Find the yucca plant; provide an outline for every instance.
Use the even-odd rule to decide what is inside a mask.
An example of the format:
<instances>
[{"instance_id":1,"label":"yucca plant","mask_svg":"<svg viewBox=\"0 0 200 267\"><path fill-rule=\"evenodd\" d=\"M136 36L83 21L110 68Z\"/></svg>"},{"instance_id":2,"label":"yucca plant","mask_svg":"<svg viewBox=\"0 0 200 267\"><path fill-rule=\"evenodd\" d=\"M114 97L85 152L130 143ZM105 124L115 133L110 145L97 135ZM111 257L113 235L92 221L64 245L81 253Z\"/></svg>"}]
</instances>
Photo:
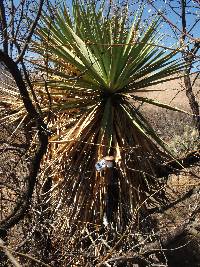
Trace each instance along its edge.
<instances>
[{"instance_id":1,"label":"yucca plant","mask_svg":"<svg viewBox=\"0 0 200 267\"><path fill-rule=\"evenodd\" d=\"M53 15L43 15L41 23L37 30L38 41L33 43L33 49L47 61L46 67L38 66L42 71L47 71L47 79L45 83L41 81L37 83L42 99L41 106L45 116L50 109L52 115L49 124L52 134L44 167L44 173L48 172L56 183L52 196L52 202L54 206L54 213L64 228L71 222L92 223L102 225L102 221L115 222L119 229L123 229L136 211L147 209L149 205L158 200L157 192L162 188L156 177L156 169L162 163L171 158L171 153L144 116L140 112L138 103L147 103L174 110L177 109L150 99L136 95L150 86L169 80L184 67L181 61L173 58L176 52L167 52L158 46L160 39L158 18L151 20L146 27L142 21L142 8L136 12L131 22L128 12L128 7L121 12L106 13L105 4L84 3L80 0L72 0L72 11L68 10L65 4L56 10ZM107 168L99 172L95 168L96 162L106 156L114 156L114 168ZM49 108L47 99L51 96L51 104Z\"/></svg>"}]
</instances>

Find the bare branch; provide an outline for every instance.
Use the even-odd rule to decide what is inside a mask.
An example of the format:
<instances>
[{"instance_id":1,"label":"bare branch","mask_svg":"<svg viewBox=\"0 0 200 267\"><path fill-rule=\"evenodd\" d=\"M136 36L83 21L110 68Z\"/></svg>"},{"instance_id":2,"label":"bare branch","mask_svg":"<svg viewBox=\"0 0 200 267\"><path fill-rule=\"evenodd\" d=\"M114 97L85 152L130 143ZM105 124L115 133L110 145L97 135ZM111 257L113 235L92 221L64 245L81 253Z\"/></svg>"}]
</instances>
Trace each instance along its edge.
<instances>
[{"instance_id":1,"label":"bare branch","mask_svg":"<svg viewBox=\"0 0 200 267\"><path fill-rule=\"evenodd\" d=\"M158 166L157 173L157 177L166 177L171 174L177 174L183 169L191 166L199 162L200 160L200 150L198 150L190 153L186 156L185 157L170 161L159 167Z\"/></svg>"},{"instance_id":2,"label":"bare branch","mask_svg":"<svg viewBox=\"0 0 200 267\"><path fill-rule=\"evenodd\" d=\"M185 33L180 29L170 20L159 10L156 7L152 2L151 0L147 0L148 3L155 9L158 14L159 15L170 25L175 29L182 34L184 34L193 41L195 42L199 42L200 41L199 38L195 38L191 35L186 32Z\"/></svg>"},{"instance_id":3,"label":"bare branch","mask_svg":"<svg viewBox=\"0 0 200 267\"><path fill-rule=\"evenodd\" d=\"M21 52L16 61L16 63L20 62L22 59L25 53L29 43L32 37L38 22L41 15L42 9L44 2L44 0L40 0L39 5L38 11L35 19L32 24L31 28L28 35L26 39L26 41L23 48L22 48Z\"/></svg>"},{"instance_id":4,"label":"bare branch","mask_svg":"<svg viewBox=\"0 0 200 267\"><path fill-rule=\"evenodd\" d=\"M0 25L2 33L3 41L3 48L5 53L8 53L8 40L7 25L5 13L5 9L4 5L3 0L1 0L0 3Z\"/></svg>"},{"instance_id":5,"label":"bare branch","mask_svg":"<svg viewBox=\"0 0 200 267\"><path fill-rule=\"evenodd\" d=\"M2 239L0 239L0 248L3 249L4 252L10 261L13 265L13 266L18 267L22 267L18 262L17 260L11 253L7 248L8 247L4 246L4 243Z\"/></svg>"},{"instance_id":6,"label":"bare branch","mask_svg":"<svg viewBox=\"0 0 200 267\"><path fill-rule=\"evenodd\" d=\"M17 85L19 90L26 109L30 117L34 120L36 124L38 129L38 133L39 143L35 154L32 161L29 175L26 177L27 185L13 212L5 219L0 223L0 232L5 235L5 232L19 222L25 215L30 203L35 185L37 176L40 166L41 161L46 151L48 143L48 136L45 123L36 110L29 96L27 89L17 65L8 55L1 51L0 52L0 57L3 62L9 70L13 77Z\"/></svg>"}]
</instances>

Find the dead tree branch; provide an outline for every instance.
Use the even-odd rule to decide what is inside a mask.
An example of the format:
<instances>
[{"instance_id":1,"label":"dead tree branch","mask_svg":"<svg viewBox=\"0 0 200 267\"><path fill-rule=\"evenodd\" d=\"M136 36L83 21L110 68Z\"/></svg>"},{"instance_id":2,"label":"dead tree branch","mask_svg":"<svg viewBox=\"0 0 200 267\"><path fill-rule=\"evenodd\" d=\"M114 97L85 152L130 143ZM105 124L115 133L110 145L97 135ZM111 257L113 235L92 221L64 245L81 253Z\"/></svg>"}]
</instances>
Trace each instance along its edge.
<instances>
[{"instance_id":1,"label":"dead tree branch","mask_svg":"<svg viewBox=\"0 0 200 267\"><path fill-rule=\"evenodd\" d=\"M157 168L157 171L156 176L159 177L167 177L171 174L178 174L182 169L190 167L199 162L200 162L200 150L196 150L198 151L194 151L188 154L184 157L170 161L164 164Z\"/></svg>"},{"instance_id":2,"label":"dead tree branch","mask_svg":"<svg viewBox=\"0 0 200 267\"><path fill-rule=\"evenodd\" d=\"M2 33L3 43L3 49L6 54L8 54L8 40L7 25L5 12L5 8L3 2L3 1L4 0L0 1L0 29Z\"/></svg>"},{"instance_id":3,"label":"dead tree branch","mask_svg":"<svg viewBox=\"0 0 200 267\"><path fill-rule=\"evenodd\" d=\"M5 65L8 69L13 77L19 90L25 107L29 115L35 122L37 126L39 143L35 154L31 163L30 172L26 178L27 184L25 189L18 201L15 208L11 214L5 219L0 223L0 234L5 237L6 231L15 225L25 216L26 212L29 207L36 181L36 179L40 166L41 161L46 151L48 143L48 132L45 124L43 120L38 113L33 104L30 98L25 84L21 74L16 64L7 54L0 50L0 59Z\"/></svg>"},{"instance_id":4,"label":"dead tree branch","mask_svg":"<svg viewBox=\"0 0 200 267\"><path fill-rule=\"evenodd\" d=\"M16 63L18 63L22 60L25 53L27 49L29 43L32 37L39 20L39 19L41 15L42 9L44 2L44 0L40 0L39 5L38 11L35 19L33 22L28 35L26 39L26 41L23 48L22 48L21 52L16 61Z\"/></svg>"},{"instance_id":5,"label":"dead tree branch","mask_svg":"<svg viewBox=\"0 0 200 267\"><path fill-rule=\"evenodd\" d=\"M186 47L184 52L183 53L183 57L186 63L185 73L184 77L184 81L186 93L186 95L189 101L190 106L195 116L193 120L196 127L198 131L200 137L200 120L199 105L195 97L190 76L190 73L195 56L198 51L200 47L200 42L195 40L193 48L191 49L187 46L186 45L187 29L186 10L186 2L185 0L181 0L181 13L182 29L181 42L184 47Z\"/></svg>"}]
</instances>

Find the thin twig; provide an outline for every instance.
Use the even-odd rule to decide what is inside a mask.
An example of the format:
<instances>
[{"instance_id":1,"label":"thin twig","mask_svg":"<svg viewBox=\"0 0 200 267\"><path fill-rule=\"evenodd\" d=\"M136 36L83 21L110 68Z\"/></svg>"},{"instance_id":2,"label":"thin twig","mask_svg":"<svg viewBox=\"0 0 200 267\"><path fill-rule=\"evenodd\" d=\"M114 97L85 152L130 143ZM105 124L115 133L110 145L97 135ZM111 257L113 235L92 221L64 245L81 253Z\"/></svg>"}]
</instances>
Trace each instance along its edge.
<instances>
[{"instance_id":1,"label":"thin twig","mask_svg":"<svg viewBox=\"0 0 200 267\"><path fill-rule=\"evenodd\" d=\"M41 15L42 9L44 2L44 0L40 0L39 5L38 11L35 19L33 22L28 35L26 39L26 41L23 48L22 48L21 52L16 61L16 63L19 63L22 59L27 49L28 45L29 44L34 32L39 20Z\"/></svg>"},{"instance_id":2,"label":"thin twig","mask_svg":"<svg viewBox=\"0 0 200 267\"><path fill-rule=\"evenodd\" d=\"M1 0L0 3L0 25L3 38L3 48L5 53L7 54L8 52L8 40L7 25L5 11L4 3L3 2L5 1Z\"/></svg>"}]
</instances>

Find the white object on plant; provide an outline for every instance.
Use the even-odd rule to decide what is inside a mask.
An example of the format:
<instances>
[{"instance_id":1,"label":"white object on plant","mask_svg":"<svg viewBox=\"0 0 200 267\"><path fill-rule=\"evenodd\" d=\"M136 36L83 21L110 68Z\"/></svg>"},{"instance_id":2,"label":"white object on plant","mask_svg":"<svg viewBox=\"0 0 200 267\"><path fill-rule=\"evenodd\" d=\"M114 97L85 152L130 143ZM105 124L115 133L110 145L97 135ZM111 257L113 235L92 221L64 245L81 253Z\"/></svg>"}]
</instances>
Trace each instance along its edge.
<instances>
[{"instance_id":1,"label":"white object on plant","mask_svg":"<svg viewBox=\"0 0 200 267\"><path fill-rule=\"evenodd\" d=\"M106 166L106 160L104 159L102 159L96 163L95 166L97 171L99 171L103 170Z\"/></svg>"},{"instance_id":2,"label":"white object on plant","mask_svg":"<svg viewBox=\"0 0 200 267\"><path fill-rule=\"evenodd\" d=\"M110 168L114 167L113 166L114 157L112 156L107 156L97 162L95 165L97 171L100 171L106 168L106 167Z\"/></svg>"}]
</instances>

